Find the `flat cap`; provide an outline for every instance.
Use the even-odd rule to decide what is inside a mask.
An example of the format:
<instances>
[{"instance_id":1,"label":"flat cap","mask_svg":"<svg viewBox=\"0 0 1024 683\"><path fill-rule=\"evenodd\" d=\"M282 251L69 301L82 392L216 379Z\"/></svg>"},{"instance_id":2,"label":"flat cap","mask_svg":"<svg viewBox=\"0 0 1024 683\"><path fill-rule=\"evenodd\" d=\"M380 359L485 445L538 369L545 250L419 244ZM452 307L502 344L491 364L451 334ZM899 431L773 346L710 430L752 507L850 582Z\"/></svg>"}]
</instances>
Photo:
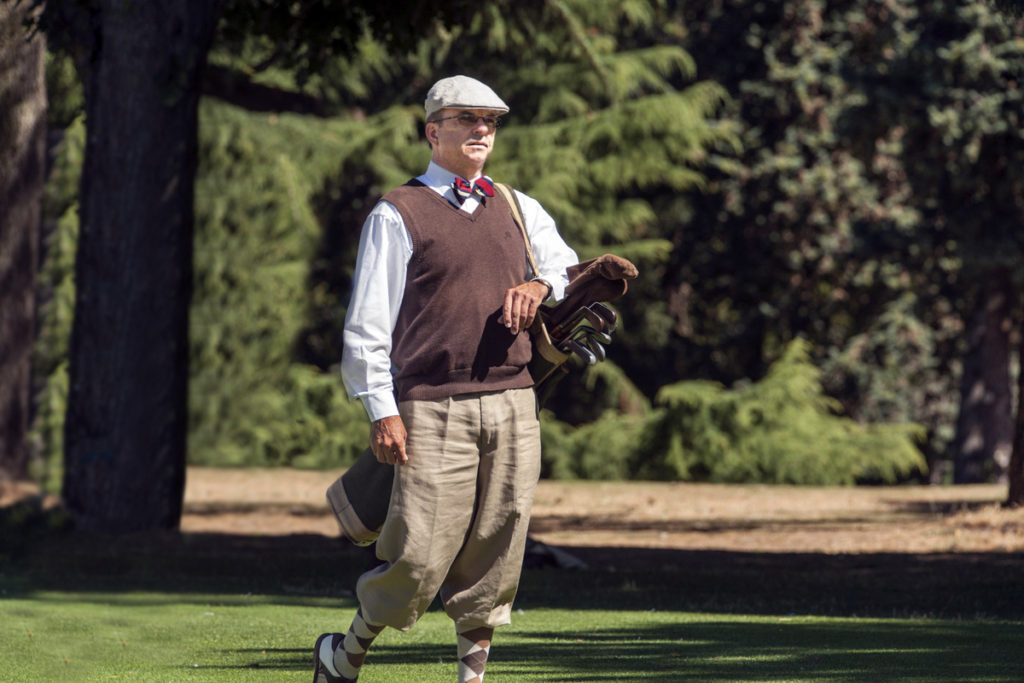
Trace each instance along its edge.
<instances>
[{"instance_id":1,"label":"flat cap","mask_svg":"<svg viewBox=\"0 0 1024 683\"><path fill-rule=\"evenodd\" d=\"M429 119L431 115L439 110L446 108L491 110L503 114L508 112L509 108L506 104L490 87L478 80L462 75L457 75L437 81L431 88L427 95L425 102L426 117Z\"/></svg>"}]
</instances>

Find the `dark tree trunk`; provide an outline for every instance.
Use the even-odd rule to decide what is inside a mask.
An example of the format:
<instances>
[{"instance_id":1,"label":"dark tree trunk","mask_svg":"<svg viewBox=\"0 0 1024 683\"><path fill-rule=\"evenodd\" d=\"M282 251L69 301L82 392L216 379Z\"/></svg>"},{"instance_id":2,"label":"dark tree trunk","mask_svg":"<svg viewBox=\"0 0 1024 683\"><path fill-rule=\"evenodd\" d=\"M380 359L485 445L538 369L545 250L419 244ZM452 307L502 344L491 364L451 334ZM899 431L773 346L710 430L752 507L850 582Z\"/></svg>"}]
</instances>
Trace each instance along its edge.
<instances>
[{"instance_id":1,"label":"dark tree trunk","mask_svg":"<svg viewBox=\"0 0 1024 683\"><path fill-rule=\"evenodd\" d=\"M964 358L960 392L960 407L954 444L954 482L960 484L997 480L1004 481L1013 445L1013 426L1010 366L1010 326L1012 287L1008 272L1002 268L989 272L979 290L974 309L967 322L968 348Z\"/></svg>"},{"instance_id":2,"label":"dark tree trunk","mask_svg":"<svg viewBox=\"0 0 1024 683\"><path fill-rule=\"evenodd\" d=\"M157 528L174 528L179 524L184 489L188 362L188 318L191 284L194 178L196 172L199 80L221 5L207 0L102 0L92 5L94 34L88 37L79 65L85 91L87 136L80 194L80 232L76 265L76 304L70 347L70 385L65 430L64 501L79 527L108 532L127 532Z\"/></svg>"},{"instance_id":3,"label":"dark tree trunk","mask_svg":"<svg viewBox=\"0 0 1024 683\"><path fill-rule=\"evenodd\" d=\"M46 97L44 75L45 44L41 34L28 41L29 35L22 25L26 4L0 3L0 480L27 478L29 450L27 436L31 418L31 366L36 324L36 277L38 269L41 202L45 171Z\"/></svg>"},{"instance_id":4,"label":"dark tree trunk","mask_svg":"<svg viewBox=\"0 0 1024 683\"><path fill-rule=\"evenodd\" d=\"M1007 476L1009 483L1009 493L1007 501L1007 506L1018 507L1024 506L1024 339L1019 343L1018 350L1019 367L1017 382L1017 400L1014 439L1012 455L1008 469Z\"/></svg>"}]
</instances>

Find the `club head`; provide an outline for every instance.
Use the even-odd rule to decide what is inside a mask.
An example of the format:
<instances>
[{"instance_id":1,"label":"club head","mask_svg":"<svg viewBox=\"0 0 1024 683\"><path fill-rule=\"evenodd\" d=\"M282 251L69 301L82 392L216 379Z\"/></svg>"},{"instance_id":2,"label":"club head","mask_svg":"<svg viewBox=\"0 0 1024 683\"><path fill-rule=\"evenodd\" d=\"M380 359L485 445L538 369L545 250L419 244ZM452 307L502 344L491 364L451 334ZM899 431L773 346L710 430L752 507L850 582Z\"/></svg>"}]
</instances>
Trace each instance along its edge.
<instances>
[{"instance_id":1,"label":"club head","mask_svg":"<svg viewBox=\"0 0 1024 683\"><path fill-rule=\"evenodd\" d=\"M604 331L607 325L607 321L602 316L588 308L583 308L583 319L585 319L589 322L591 327L600 332Z\"/></svg>"},{"instance_id":2,"label":"club head","mask_svg":"<svg viewBox=\"0 0 1024 683\"><path fill-rule=\"evenodd\" d=\"M586 325L578 325L567 338L588 347L592 341L605 345L610 344L612 340L611 335L604 332L600 332Z\"/></svg>"},{"instance_id":3,"label":"club head","mask_svg":"<svg viewBox=\"0 0 1024 683\"><path fill-rule=\"evenodd\" d=\"M588 307L590 311L596 314L605 320L606 324L603 331L610 333L616 329L617 323L617 313L605 304L600 302L594 302Z\"/></svg>"},{"instance_id":4,"label":"club head","mask_svg":"<svg viewBox=\"0 0 1024 683\"><path fill-rule=\"evenodd\" d=\"M583 361L586 366L593 366L598 362L596 356L591 350L578 342L573 340L569 340L564 343L564 350Z\"/></svg>"},{"instance_id":5,"label":"club head","mask_svg":"<svg viewBox=\"0 0 1024 683\"><path fill-rule=\"evenodd\" d=\"M589 343L590 339L605 345L612 343L612 338L610 334L591 328L585 326L581 326L572 334L572 338L583 343Z\"/></svg>"},{"instance_id":6,"label":"club head","mask_svg":"<svg viewBox=\"0 0 1024 683\"><path fill-rule=\"evenodd\" d=\"M584 316L585 306L577 309L559 324L549 329L549 334L556 343L560 343L570 335L571 331Z\"/></svg>"},{"instance_id":7,"label":"club head","mask_svg":"<svg viewBox=\"0 0 1024 683\"><path fill-rule=\"evenodd\" d=\"M611 343L611 336L606 333L600 332L582 324L575 330L572 336L572 340L589 349L595 356L598 362L602 361L606 359L606 352L604 345Z\"/></svg>"}]
</instances>

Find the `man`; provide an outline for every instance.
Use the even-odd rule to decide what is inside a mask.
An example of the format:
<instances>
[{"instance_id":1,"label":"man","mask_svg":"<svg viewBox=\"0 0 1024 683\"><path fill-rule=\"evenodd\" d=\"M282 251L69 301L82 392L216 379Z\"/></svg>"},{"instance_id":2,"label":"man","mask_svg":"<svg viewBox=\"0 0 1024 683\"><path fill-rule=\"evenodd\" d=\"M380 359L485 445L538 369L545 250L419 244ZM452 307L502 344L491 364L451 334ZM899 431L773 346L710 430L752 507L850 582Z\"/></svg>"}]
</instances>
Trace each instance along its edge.
<instances>
[{"instance_id":1,"label":"man","mask_svg":"<svg viewBox=\"0 0 1024 683\"><path fill-rule=\"evenodd\" d=\"M357 584L358 610L347 634L323 634L315 645L315 683L355 682L370 642L386 627L410 629L438 593L457 633L459 682L482 682L494 628L508 623L519 578L529 517L540 466L540 437L531 378L527 367L532 351L527 329L544 299L562 299L568 281L565 269L578 259L558 234L553 220L533 198L517 193L539 273L529 273L525 243L508 205L483 173L500 119L509 109L490 87L472 78L457 76L438 81L427 94L425 135L433 153L426 173L385 195L363 226L345 329L342 374L349 393L361 399L371 421L371 445L377 460L396 466L388 516L377 541L377 556L385 563L361 576Z\"/></svg>"}]
</instances>

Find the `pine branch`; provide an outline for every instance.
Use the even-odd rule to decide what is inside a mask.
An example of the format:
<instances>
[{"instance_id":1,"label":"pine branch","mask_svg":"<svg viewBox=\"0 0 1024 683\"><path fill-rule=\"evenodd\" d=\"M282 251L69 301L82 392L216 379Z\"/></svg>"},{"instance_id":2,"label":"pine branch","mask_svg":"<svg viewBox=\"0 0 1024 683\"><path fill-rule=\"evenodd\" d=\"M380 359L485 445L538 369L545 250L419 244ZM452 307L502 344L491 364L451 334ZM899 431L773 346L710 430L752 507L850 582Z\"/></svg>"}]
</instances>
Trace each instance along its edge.
<instances>
[{"instance_id":1,"label":"pine branch","mask_svg":"<svg viewBox=\"0 0 1024 683\"><path fill-rule=\"evenodd\" d=\"M618 100L611 83L611 77L601 64L598 56L587 38L583 29L575 15L571 12L562 0L547 0L547 5L561 18L569 32L570 37L583 52L591 66L602 82L607 96L613 101Z\"/></svg>"}]
</instances>

